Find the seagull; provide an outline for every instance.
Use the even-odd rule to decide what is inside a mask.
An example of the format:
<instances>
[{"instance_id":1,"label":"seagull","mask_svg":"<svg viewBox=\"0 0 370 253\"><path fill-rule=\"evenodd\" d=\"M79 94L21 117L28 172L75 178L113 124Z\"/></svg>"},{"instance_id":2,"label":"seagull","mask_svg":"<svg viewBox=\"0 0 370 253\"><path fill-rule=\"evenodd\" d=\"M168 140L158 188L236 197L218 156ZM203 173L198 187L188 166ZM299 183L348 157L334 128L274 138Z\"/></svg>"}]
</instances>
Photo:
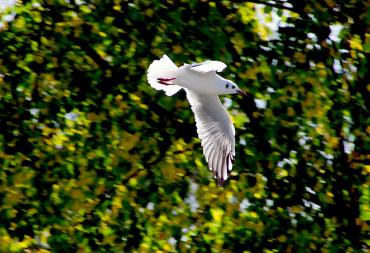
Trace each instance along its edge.
<instances>
[{"instance_id":1,"label":"seagull","mask_svg":"<svg viewBox=\"0 0 370 253\"><path fill-rule=\"evenodd\" d=\"M215 72L221 72L226 68L226 64L219 61L206 61L201 63L185 64L180 67L176 66L166 54L161 59L153 61L148 69L147 78L150 85L157 90L163 90L167 96L172 96L183 88L186 92L187 98L194 113L198 135L201 141L204 155L209 167L217 181L218 186L222 186L229 176L235 156L235 129L230 117L218 96L228 94L240 94L246 96L247 94L238 87L235 83L220 76Z\"/></svg>"}]
</instances>

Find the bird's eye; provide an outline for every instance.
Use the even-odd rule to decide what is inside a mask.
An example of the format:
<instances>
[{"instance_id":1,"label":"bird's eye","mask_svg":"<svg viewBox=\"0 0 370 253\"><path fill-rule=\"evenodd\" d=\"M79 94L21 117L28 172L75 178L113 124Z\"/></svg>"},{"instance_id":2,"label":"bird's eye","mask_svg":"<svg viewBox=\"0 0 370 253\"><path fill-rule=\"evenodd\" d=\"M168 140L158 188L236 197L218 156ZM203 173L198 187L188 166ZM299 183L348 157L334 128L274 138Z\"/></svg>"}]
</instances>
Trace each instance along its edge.
<instances>
[{"instance_id":1,"label":"bird's eye","mask_svg":"<svg viewBox=\"0 0 370 253\"><path fill-rule=\"evenodd\" d=\"M225 84L227 85L224 87L229 88L229 84Z\"/></svg>"},{"instance_id":2,"label":"bird's eye","mask_svg":"<svg viewBox=\"0 0 370 253\"><path fill-rule=\"evenodd\" d=\"M233 84L232 89L235 89L235 86Z\"/></svg>"}]
</instances>

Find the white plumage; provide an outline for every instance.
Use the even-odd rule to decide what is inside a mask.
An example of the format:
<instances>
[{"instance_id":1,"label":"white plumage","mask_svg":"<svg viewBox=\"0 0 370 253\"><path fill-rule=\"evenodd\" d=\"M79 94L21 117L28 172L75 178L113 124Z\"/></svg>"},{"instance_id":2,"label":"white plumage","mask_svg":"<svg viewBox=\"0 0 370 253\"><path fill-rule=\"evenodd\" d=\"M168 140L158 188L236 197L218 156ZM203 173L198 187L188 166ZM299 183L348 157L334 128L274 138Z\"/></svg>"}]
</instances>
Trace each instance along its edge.
<instances>
[{"instance_id":1,"label":"white plumage","mask_svg":"<svg viewBox=\"0 0 370 253\"><path fill-rule=\"evenodd\" d=\"M156 60L149 66L147 78L151 86L158 90L164 90L167 96L171 96L184 87L190 104L195 116L197 131L199 137L203 148L203 153L208 163L209 168L213 173L219 185L222 185L227 179L231 170L235 155L235 130L230 117L219 99L218 95L239 93L245 95L247 94L238 88L236 84L229 80L223 78L215 73L221 71L227 67L225 63L218 61L207 61L202 63L190 64L185 64L179 68L165 55L160 60Z\"/></svg>"}]
</instances>

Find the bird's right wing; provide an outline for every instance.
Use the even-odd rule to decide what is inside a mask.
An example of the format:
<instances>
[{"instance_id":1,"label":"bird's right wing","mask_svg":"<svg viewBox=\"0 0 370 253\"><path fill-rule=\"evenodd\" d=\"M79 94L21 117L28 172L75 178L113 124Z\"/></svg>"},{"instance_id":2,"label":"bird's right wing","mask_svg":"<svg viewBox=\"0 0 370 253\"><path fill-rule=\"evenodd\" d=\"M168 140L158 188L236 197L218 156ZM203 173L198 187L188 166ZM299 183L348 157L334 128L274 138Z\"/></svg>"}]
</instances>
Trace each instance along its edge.
<instances>
[{"instance_id":1,"label":"bird's right wing","mask_svg":"<svg viewBox=\"0 0 370 253\"><path fill-rule=\"evenodd\" d=\"M187 65L193 70L202 73L207 73L212 71L219 72L223 71L227 66L225 63L218 61L204 61L206 62L191 64L193 65Z\"/></svg>"},{"instance_id":2,"label":"bird's right wing","mask_svg":"<svg viewBox=\"0 0 370 253\"><path fill-rule=\"evenodd\" d=\"M186 89L188 99L195 116L198 135L201 140L201 143L203 147L203 152L208 163L209 168L217 179L217 183L221 185L225 182L232 168L232 162L234 161L235 151L235 130L230 117L217 95L196 94L188 89Z\"/></svg>"}]
</instances>

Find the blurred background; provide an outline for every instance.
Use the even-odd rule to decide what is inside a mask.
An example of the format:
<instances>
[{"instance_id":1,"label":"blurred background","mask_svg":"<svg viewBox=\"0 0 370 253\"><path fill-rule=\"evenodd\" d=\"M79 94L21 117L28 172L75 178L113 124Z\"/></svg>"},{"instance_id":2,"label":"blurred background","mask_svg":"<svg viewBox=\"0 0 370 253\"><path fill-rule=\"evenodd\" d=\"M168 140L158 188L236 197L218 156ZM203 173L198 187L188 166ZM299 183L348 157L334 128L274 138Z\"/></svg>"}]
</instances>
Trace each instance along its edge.
<instances>
[{"instance_id":1,"label":"blurred background","mask_svg":"<svg viewBox=\"0 0 370 253\"><path fill-rule=\"evenodd\" d=\"M368 64L370 46L368 1L320 0L298 1L281 0L271 1L207 1L183 0L163 1L39 0L23 1L1 0L0 8L0 252L346 252L368 252L370 246L369 227L370 216L369 111L369 85ZM217 186L206 164L196 132L193 114L183 91L171 97L150 87L146 79L148 64L166 54L178 65L210 59L225 62L229 67L221 74L249 93L250 97L226 96L221 98L230 113L236 128L236 160L231 177L223 188Z\"/></svg>"}]
</instances>

